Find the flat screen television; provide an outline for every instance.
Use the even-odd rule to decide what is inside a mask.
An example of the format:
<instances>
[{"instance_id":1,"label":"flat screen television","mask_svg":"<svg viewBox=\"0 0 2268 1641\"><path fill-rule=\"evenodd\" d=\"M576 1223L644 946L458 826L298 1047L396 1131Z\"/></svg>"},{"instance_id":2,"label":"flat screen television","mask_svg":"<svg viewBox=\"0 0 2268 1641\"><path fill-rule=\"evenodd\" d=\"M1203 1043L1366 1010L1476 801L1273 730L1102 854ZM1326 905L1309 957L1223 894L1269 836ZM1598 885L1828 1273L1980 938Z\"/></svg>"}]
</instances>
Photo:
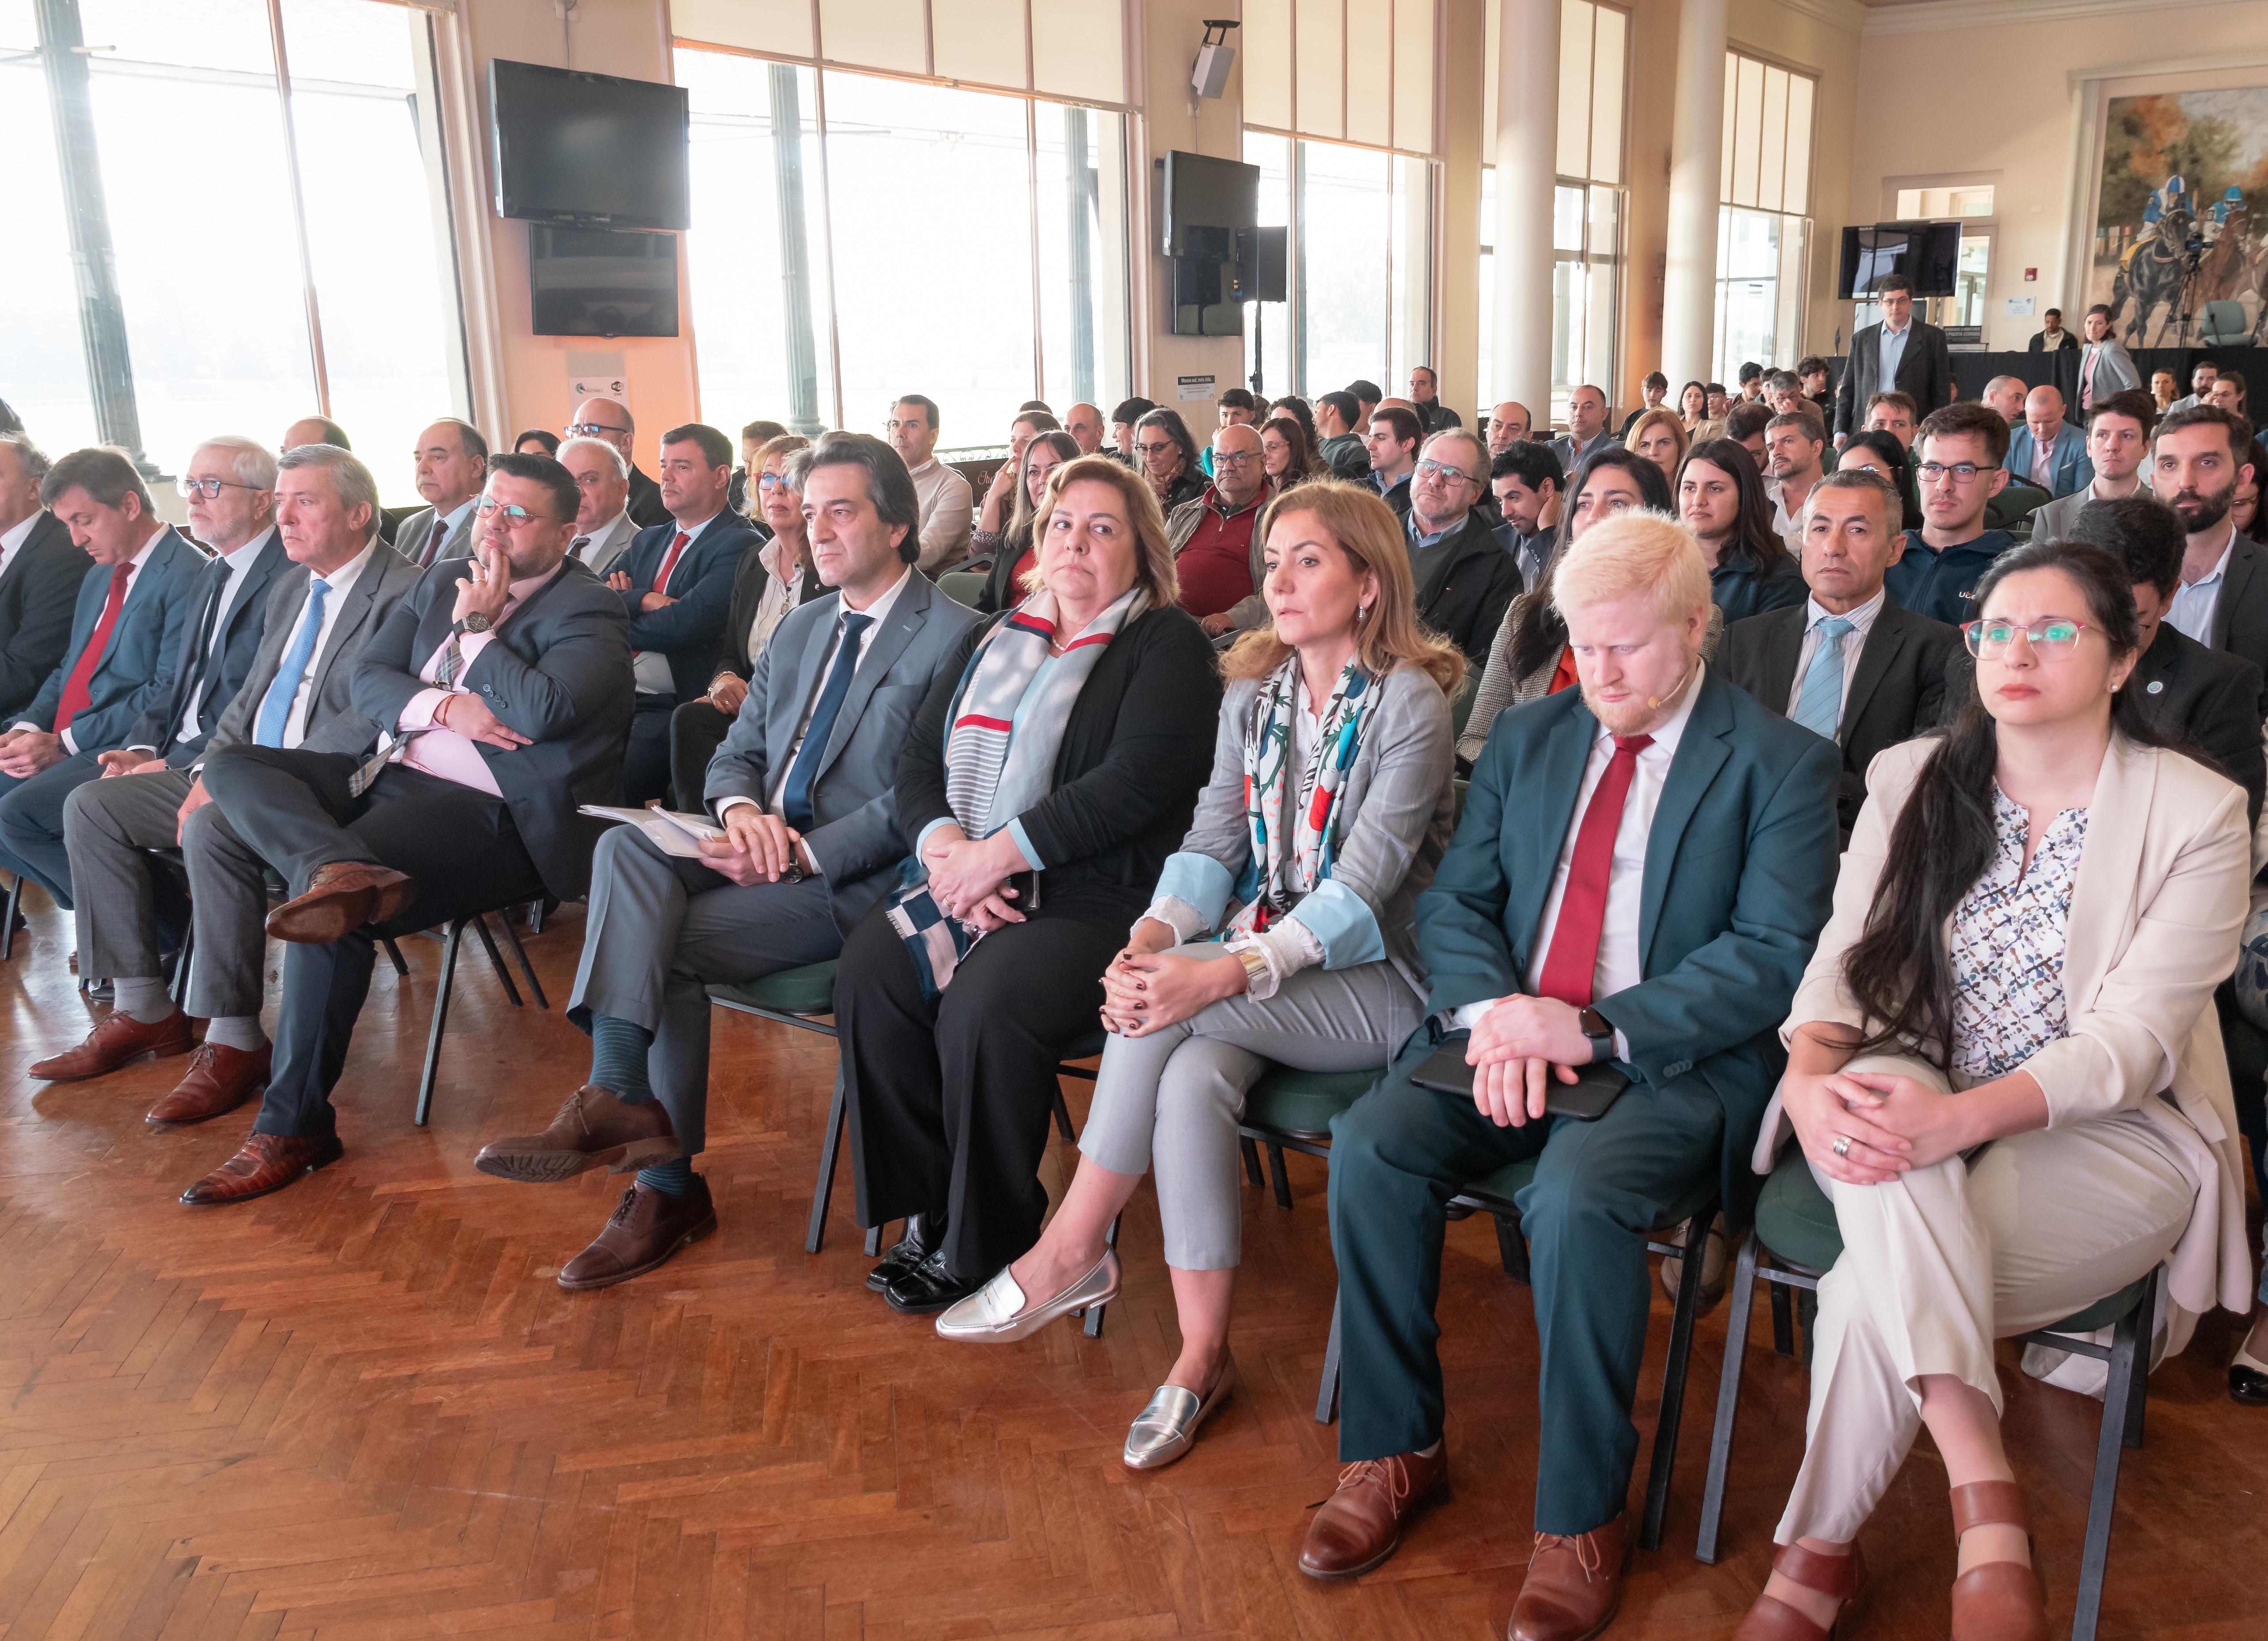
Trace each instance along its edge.
<instances>
[{"instance_id":1,"label":"flat screen television","mask_svg":"<svg viewBox=\"0 0 2268 1641\"><path fill-rule=\"evenodd\" d=\"M1233 233L1257 226L1257 194L1261 171L1256 166L1172 150L1164 159L1163 254L1171 257L1196 256L1216 261L1234 261Z\"/></svg>"},{"instance_id":2,"label":"flat screen television","mask_svg":"<svg viewBox=\"0 0 2268 1641\"><path fill-rule=\"evenodd\" d=\"M537 335L673 337L679 335L677 236L670 232L628 232L606 228L532 224L529 230L533 330Z\"/></svg>"},{"instance_id":3,"label":"flat screen television","mask_svg":"<svg viewBox=\"0 0 2268 1641\"><path fill-rule=\"evenodd\" d=\"M1837 295L1840 299L1866 299L1881 276L1896 271L1911 280L1915 298L1946 297L1955 293L1962 230L1960 222L1899 221L1845 227L1843 232Z\"/></svg>"},{"instance_id":4,"label":"flat screen television","mask_svg":"<svg viewBox=\"0 0 2268 1641\"><path fill-rule=\"evenodd\" d=\"M492 59L490 77L494 140L496 210L503 217L659 230L689 228L689 107L686 90L667 85Z\"/></svg>"}]
</instances>

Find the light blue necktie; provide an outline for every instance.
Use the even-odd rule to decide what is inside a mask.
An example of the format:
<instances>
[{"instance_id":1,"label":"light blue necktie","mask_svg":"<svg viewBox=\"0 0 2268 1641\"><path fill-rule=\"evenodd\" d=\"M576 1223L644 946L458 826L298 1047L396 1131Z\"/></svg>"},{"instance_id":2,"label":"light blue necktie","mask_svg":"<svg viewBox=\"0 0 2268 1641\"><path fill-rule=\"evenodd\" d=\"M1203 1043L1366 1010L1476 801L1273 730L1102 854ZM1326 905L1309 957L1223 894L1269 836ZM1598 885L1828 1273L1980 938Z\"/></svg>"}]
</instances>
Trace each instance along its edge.
<instances>
[{"instance_id":1,"label":"light blue necktie","mask_svg":"<svg viewBox=\"0 0 2268 1641\"><path fill-rule=\"evenodd\" d=\"M311 578L300 623L257 712L254 744L280 749L291 710L311 661L322 623L324 600L331 589L328 582L319 578Z\"/></svg>"},{"instance_id":2,"label":"light blue necktie","mask_svg":"<svg viewBox=\"0 0 2268 1641\"><path fill-rule=\"evenodd\" d=\"M1830 616L1817 623L1818 643L1805 677L1793 716L1795 722L1830 740L1836 739L1843 703L1845 660L1841 639L1853 628L1846 618Z\"/></svg>"}]
</instances>

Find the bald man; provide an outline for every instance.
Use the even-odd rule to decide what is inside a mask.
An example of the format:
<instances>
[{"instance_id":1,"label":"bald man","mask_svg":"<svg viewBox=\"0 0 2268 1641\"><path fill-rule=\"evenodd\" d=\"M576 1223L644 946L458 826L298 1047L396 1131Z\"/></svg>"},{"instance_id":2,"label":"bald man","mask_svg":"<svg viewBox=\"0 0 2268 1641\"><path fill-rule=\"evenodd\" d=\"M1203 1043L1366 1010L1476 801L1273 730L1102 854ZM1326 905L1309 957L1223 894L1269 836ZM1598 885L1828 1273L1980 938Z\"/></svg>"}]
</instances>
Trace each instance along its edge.
<instances>
[{"instance_id":1,"label":"bald man","mask_svg":"<svg viewBox=\"0 0 2268 1641\"><path fill-rule=\"evenodd\" d=\"M1167 537L1175 553L1182 604L1212 637L1266 620L1263 609L1255 596L1263 577L1255 526L1269 496L1262 441L1256 428L1234 422L1217 430L1211 445L1212 481L1202 495L1174 508L1167 517Z\"/></svg>"},{"instance_id":2,"label":"bald man","mask_svg":"<svg viewBox=\"0 0 2268 1641\"><path fill-rule=\"evenodd\" d=\"M635 423L627 405L613 398L592 397L578 403L564 432L567 438L596 438L616 448L629 467L628 513L632 522L643 530L670 520L671 514L662 501L658 482L638 467L634 452Z\"/></svg>"},{"instance_id":3,"label":"bald man","mask_svg":"<svg viewBox=\"0 0 2268 1641\"><path fill-rule=\"evenodd\" d=\"M1516 401L1503 401L1494 406L1491 411L1487 430L1488 450L1492 459L1512 443L1529 438L1532 430L1532 416L1527 408Z\"/></svg>"},{"instance_id":4,"label":"bald man","mask_svg":"<svg viewBox=\"0 0 2268 1641\"><path fill-rule=\"evenodd\" d=\"M2000 375L1989 381L1980 395L1981 401L1999 413L2013 430L2022 421L2028 388L2021 379L2008 375Z\"/></svg>"},{"instance_id":5,"label":"bald man","mask_svg":"<svg viewBox=\"0 0 2268 1641\"><path fill-rule=\"evenodd\" d=\"M322 416L311 416L296 421L287 428L281 448L287 450L305 445L326 445L344 450L352 450L345 430L336 423Z\"/></svg>"},{"instance_id":6,"label":"bald man","mask_svg":"<svg viewBox=\"0 0 2268 1641\"><path fill-rule=\"evenodd\" d=\"M2094 468L2080 430L2066 421L2066 401L2056 386L2043 386L2031 389L2025 398L2021 423L2014 426L2005 466L2012 477L2040 486L2058 498L2088 488L2094 481Z\"/></svg>"},{"instance_id":7,"label":"bald man","mask_svg":"<svg viewBox=\"0 0 2268 1641\"><path fill-rule=\"evenodd\" d=\"M1105 430L1102 416L1097 406L1081 401L1070 407L1065 414L1064 430L1071 435L1082 454L1095 454L1101 450Z\"/></svg>"}]
</instances>

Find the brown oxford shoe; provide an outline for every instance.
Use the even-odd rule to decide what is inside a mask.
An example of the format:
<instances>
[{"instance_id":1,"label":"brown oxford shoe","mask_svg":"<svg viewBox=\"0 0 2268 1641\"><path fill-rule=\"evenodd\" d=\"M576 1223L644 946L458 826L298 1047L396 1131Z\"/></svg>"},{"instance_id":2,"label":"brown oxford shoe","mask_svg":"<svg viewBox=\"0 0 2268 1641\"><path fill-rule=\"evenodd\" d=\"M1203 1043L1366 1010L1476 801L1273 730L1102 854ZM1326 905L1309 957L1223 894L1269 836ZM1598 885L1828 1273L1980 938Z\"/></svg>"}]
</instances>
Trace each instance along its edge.
<instances>
[{"instance_id":1,"label":"brown oxford shoe","mask_svg":"<svg viewBox=\"0 0 2268 1641\"><path fill-rule=\"evenodd\" d=\"M191 1017L177 1008L166 1020L144 1024L122 1011L113 1012L98 1023L78 1047L33 1064L28 1072L33 1078L53 1081L77 1080L99 1077L143 1056L159 1058L186 1053L195 1048Z\"/></svg>"},{"instance_id":2,"label":"brown oxford shoe","mask_svg":"<svg viewBox=\"0 0 2268 1641\"><path fill-rule=\"evenodd\" d=\"M254 1131L234 1156L184 1191L180 1200L186 1205L213 1205L245 1201L280 1190L306 1174L341 1159L344 1149L335 1136L278 1136Z\"/></svg>"},{"instance_id":3,"label":"brown oxford shoe","mask_svg":"<svg viewBox=\"0 0 2268 1641\"><path fill-rule=\"evenodd\" d=\"M1618 1608L1629 1547L1627 1517L1621 1516L1587 1533L1572 1535L1537 1533L1529 1566L1508 1626L1507 1641L1587 1641L1609 1627Z\"/></svg>"},{"instance_id":4,"label":"brown oxford shoe","mask_svg":"<svg viewBox=\"0 0 2268 1641\"><path fill-rule=\"evenodd\" d=\"M688 1192L675 1197L640 1183L630 1186L598 1237L560 1270L556 1280L563 1290L583 1291L612 1285L644 1274L666 1262L681 1247L713 1233L718 1224L704 1177L695 1174Z\"/></svg>"},{"instance_id":5,"label":"brown oxford shoe","mask_svg":"<svg viewBox=\"0 0 2268 1641\"><path fill-rule=\"evenodd\" d=\"M1440 1443L1431 1456L1413 1453L1351 1463L1342 1469L1335 1494L1318 1509L1308 1527L1299 1564L1302 1571L1319 1578L1353 1578L1385 1562L1397 1548L1403 1526L1442 1489L1447 1480L1446 1443Z\"/></svg>"},{"instance_id":6,"label":"brown oxford shoe","mask_svg":"<svg viewBox=\"0 0 2268 1641\"><path fill-rule=\"evenodd\" d=\"M306 892L274 909L266 919L266 933L281 940L307 944L329 944L364 924L389 923L407 907L417 889L414 879L373 862L329 863L314 870Z\"/></svg>"},{"instance_id":7,"label":"brown oxford shoe","mask_svg":"<svg viewBox=\"0 0 2268 1641\"><path fill-rule=\"evenodd\" d=\"M499 1139L483 1147L475 1159L477 1170L494 1176L529 1182L554 1182L603 1165L617 1174L672 1161L684 1154L664 1107L653 1098L636 1105L622 1102L611 1090L587 1084L571 1094L548 1128L540 1134Z\"/></svg>"},{"instance_id":8,"label":"brown oxford shoe","mask_svg":"<svg viewBox=\"0 0 2268 1641\"><path fill-rule=\"evenodd\" d=\"M146 1114L145 1122L152 1126L169 1127L200 1122L236 1109L268 1083L273 1044L265 1044L249 1052L208 1041L198 1048L182 1080Z\"/></svg>"}]
</instances>

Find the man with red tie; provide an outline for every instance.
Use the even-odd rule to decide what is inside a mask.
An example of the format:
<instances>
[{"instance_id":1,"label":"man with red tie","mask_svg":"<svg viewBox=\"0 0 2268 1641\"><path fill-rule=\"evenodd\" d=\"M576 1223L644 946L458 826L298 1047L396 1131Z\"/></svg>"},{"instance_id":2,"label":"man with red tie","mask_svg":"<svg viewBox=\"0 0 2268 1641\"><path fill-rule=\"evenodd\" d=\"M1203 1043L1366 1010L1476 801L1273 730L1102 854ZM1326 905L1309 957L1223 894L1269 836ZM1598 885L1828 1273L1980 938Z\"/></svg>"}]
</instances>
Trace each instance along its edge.
<instances>
[{"instance_id":1,"label":"man with red tie","mask_svg":"<svg viewBox=\"0 0 2268 1641\"><path fill-rule=\"evenodd\" d=\"M471 557L475 499L480 495L487 472L489 447L485 438L469 423L454 417L443 417L420 431L413 453L416 487L427 505L402 519L394 536L397 552L423 570L444 560Z\"/></svg>"},{"instance_id":2,"label":"man with red tie","mask_svg":"<svg viewBox=\"0 0 2268 1641\"><path fill-rule=\"evenodd\" d=\"M194 546L157 517L150 494L130 460L111 450L88 447L55 461L41 483L40 498L94 563L79 585L69 648L34 699L0 737L0 803L36 803L51 790L55 801L98 771L99 754L124 746L144 715L166 699L205 561ZM43 881L14 855L0 846L0 870Z\"/></svg>"},{"instance_id":3,"label":"man with red tie","mask_svg":"<svg viewBox=\"0 0 2268 1641\"><path fill-rule=\"evenodd\" d=\"M624 802L637 806L669 794L670 721L678 702L705 696L729 617L733 585L742 556L761 547L760 537L726 504L733 456L733 445L718 430L702 424L685 424L662 434L658 484L671 521L639 532L606 580L622 597L636 659L636 710L623 777ZM699 793L681 794L677 807L698 807Z\"/></svg>"},{"instance_id":4,"label":"man with red tie","mask_svg":"<svg viewBox=\"0 0 2268 1641\"><path fill-rule=\"evenodd\" d=\"M1519 1196L1541 1350L1536 1544L1508 1630L1513 1641L1578 1641L1612 1620L1630 1537L1624 1505L1638 1439L1631 1421L1651 1301L1644 1237L1684 1198L1717 1196L1737 1233L1756 1200L1749 1152L1786 1057L1777 1034L1830 905L1837 869L1837 748L1711 673L1700 660L1711 589L1697 542L1680 525L1634 513L1595 526L1564 552L1551 577L1581 685L1499 717L1476 765L1459 829L1416 914L1432 1012L1381 1084L1336 1122L1329 1190L1343 1350L1340 1487L1312 1519L1300 1562L1313 1577L1351 1577L1381 1563L1447 1477L1435 1309L1447 1205L1459 1188L1520 1160L1537 1165ZM1549 1112L1547 1096L1595 1063L1630 1080L1603 1113L1587 1119ZM1417 1085L1410 1074L1445 1044L1472 1071L1471 1093Z\"/></svg>"}]
</instances>

